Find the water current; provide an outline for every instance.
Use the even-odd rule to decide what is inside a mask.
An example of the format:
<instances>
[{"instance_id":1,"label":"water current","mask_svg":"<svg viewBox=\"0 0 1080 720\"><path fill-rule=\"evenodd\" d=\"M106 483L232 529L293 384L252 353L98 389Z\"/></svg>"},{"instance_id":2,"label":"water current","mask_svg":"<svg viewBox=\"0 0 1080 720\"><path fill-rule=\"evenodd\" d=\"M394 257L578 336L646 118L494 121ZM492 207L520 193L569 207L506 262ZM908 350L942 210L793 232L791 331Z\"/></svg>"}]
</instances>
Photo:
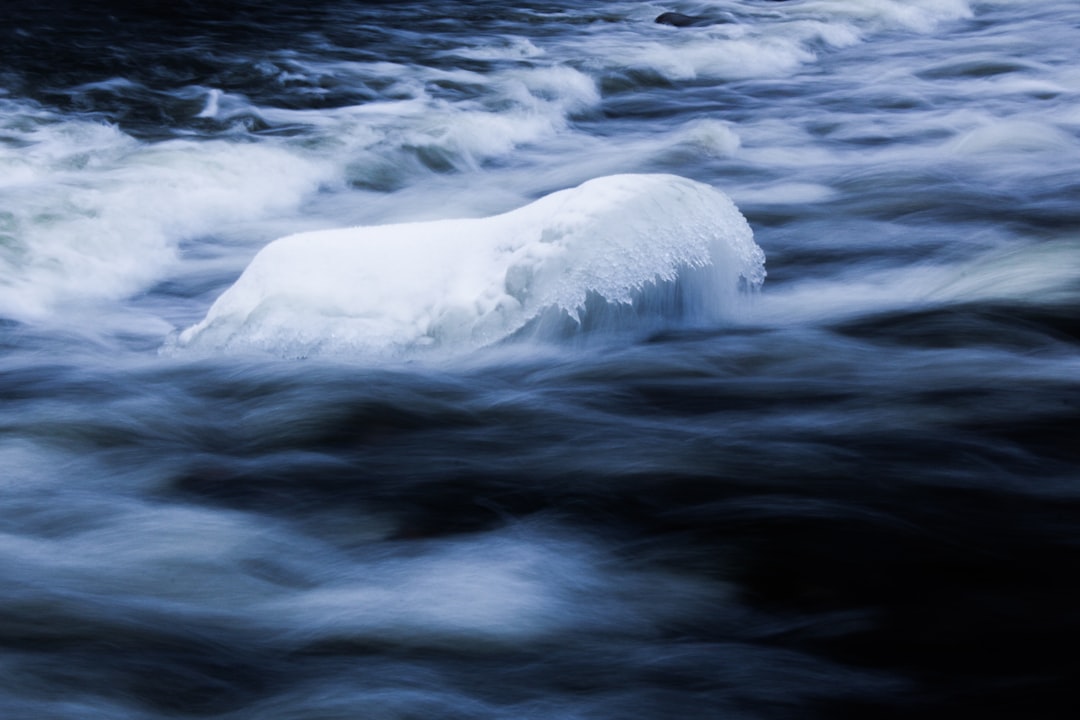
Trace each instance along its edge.
<instances>
[{"instance_id":1,"label":"water current","mask_svg":"<svg viewBox=\"0 0 1080 720\"><path fill-rule=\"evenodd\" d=\"M176 0L163 4L112 1L5 4L0 30L0 714L2 719L163 719L1075 717L1080 623L1080 5L1074 0L798 0L273 2Z\"/></svg>"}]
</instances>

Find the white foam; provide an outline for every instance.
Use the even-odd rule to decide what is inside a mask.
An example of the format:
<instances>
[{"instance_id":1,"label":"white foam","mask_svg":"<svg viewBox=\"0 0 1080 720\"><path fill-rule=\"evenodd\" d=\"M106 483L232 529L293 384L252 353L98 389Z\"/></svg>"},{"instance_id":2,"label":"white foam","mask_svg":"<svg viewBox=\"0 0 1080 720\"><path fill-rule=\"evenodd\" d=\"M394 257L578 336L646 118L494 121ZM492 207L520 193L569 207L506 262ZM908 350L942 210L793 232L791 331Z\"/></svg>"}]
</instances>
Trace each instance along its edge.
<instances>
[{"instance_id":1,"label":"white foam","mask_svg":"<svg viewBox=\"0 0 1080 720\"><path fill-rule=\"evenodd\" d=\"M466 642L513 643L572 632L633 634L649 632L669 618L697 611L723 597L725 587L625 562L597 540L571 535L558 526L518 525L456 539L392 541L375 532L357 532L347 550L263 516L228 510L164 505L110 496L77 495L64 508L49 508L39 495L19 498L5 506L14 522L0 531L0 569L20 582L0 584L0 602L40 605L128 625L196 622L205 629L302 645L318 639L367 639L433 646Z\"/></svg>"},{"instance_id":2,"label":"white foam","mask_svg":"<svg viewBox=\"0 0 1080 720\"><path fill-rule=\"evenodd\" d=\"M673 311L693 320L715 320L730 312L741 287L758 288L764 279L764 257L743 217L726 195L706 185L673 175L618 175L594 179L576 188L556 192L517 210L486 218L446 220L310 232L279 239L260 251L236 283L213 304L204 320L179 335L179 346L217 351L257 349L285 355L337 352L398 356L430 345L451 349L478 347L506 338L549 309L560 309L578 320L590 294L625 306L652 293L678 293Z\"/></svg>"},{"instance_id":3,"label":"white foam","mask_svg":"<svg viewBox=\"0 0 1080 720\"><path fill-rule=\"evenodd\" d=\"M939 306L953 303L994 302L1054 304L1073 307L1080 298L1080 240L1071 238L1023 246L1010 246L989 250L972 259L946 264L923 262L904 267L849 271L835 277L805 279L764 295L755 307L754 321L790 325L841 320L870 313Z\"/></svg>"},{"instance_id":4,"label":"white foam","mask_svg":"<svg viewBox=\"0 0 1080 720\"><path fill-rule=\"evenodd\" d=\"M588 50L601 58L600 62L619 72L627 68L648 70L672 81L716 79L740 79L784 75L813 60L814 54L800 45L800 40L776 36L732 37L711 37L689 36L681 39L664 38L662 42L638 41L632 44L622 37L606 40L597 39ZM739 31L720 26L729 34L740 35Z\"/></svg>"},{"instance_id":5,"label":"white foam","mask_svg":"<svg viewBox=\"0 0 1080 720\"><path fill-rule=\"evenodd\" d=\"M1037 153L1039 152L1069 154L1077 147L1077 142L1070 134L1052 125L1034 120L1014 119L988 119L963 135L949 145L949 149L959 155L974 155L1023 152Z\"/></svg>"},{"instance_id":6,"label":"white foam","mask_svg":"<svg viewBox=\"0 0 1080 720\"><path fill-rule=\"evenodd\" d=\"M691 148L700 153L710 156L720 157L734 155L741 148L741 139L737 132L727 123L712 119L701 119L689 122L677 131L676 136L679 144Z\"/></svg>"},{"instance_id":7,"label":"white foam","mask_svg":"<svg viewBox=\"0 0 1080 720\"><path fill-rule=\"evenodd\" d=\"M121 299L143 289L163 275L176 260L180 241L224 229L231 223L252 221L293 210L324 183L336 180L338 170L333 164L304 156L277 143L242 144L219 141L172 140L153 144L140 143L111 125L79 120L62 120L47 113L8 108L8 118L16 128L21 147L0 146L0 260L0 316L34 321L55 315L62 308L93 301Z\"/></svg>"},{"instance_id":8,"label":"white foam","mask_svg":"<svg viewBox=\"0 0 1080 720\"><path fill-rule=\"evenodd\" d=\"M782 182L760 187L753 187L740 190L735 196L740 203L773 204L811 204L826 201L837 195L833 189L823 185L812 183L786 183Z\"/></svg>"},{"instance_id":9,"label":"white foam","mask_svg":"<svg viewBox=\"0 0 1080 720\"><path fill-rule=\"evenodd\" d=\"M309 62L307 72L336 72L339 78L360 84L395 78L394 87L385 91L381 100L336 109L303 110L255 106L241 96L224 95L217 102L215 119L226 122L254 115L273 125L307 126L316 130L316 139L305 149L324 155L330 161L350 160L344 174L363 184L377 184L383 175L405 176L414 171L425 175L424 164L437 171L454 170L468 172L529 144L547 141L570 130L572 119L594 112L600 106L600 94L594 80L583 72L563 66L513 67L489 74L457 69L411 68L384 63L345 63L321 69Z\"/></svg>"},{"instance_id":10,"label":"white foam","mask_svg":"<svg viewBox=\"0 0 1080 720\"><path fill-rule=\"evenodd\" d=\"M624 32L587 33L568 41L559 54L565 57L587 57L589 66L620 74L629 69L655 74L674 82L760 78L786 76L815 61L821 52L855 45L881 33L900 31L930 34L946 24L974 16L969 0L804 0L779 6L772 3L732 3L725 0L700 1L683 5L667 3L662 7L647 3L618 3L622 13L634 21ZM718 21L699 27L678 29L651 21L664 10L676 10Z\"/></svg>"},{"instance_id":11,"label":"white foam","mask_svg":"<svg viewBox=\"0 0 1080 720\"><path fill-rule=\"evenodd\" d=\"M463 47L445 54L464 58L484 60L517 60L542 56L545 52L527 38L513 37L507 37L498 42L472 47Z\"/></svg>"},{"instance_id":12,"label":"white foam","mask_svg":"<svg viewBox=\"0 0 1080 720\"><path fill-rule=\"evenodd\" d=\"M259 616L288 631L286 636L302 642L323 637L383 639L428 645L451 644L459 647L463 642L514 643L571 631L632 634L648 630L664 617L692 611L706 597L720 598L723 588L699 585L677 576L624 567L590 542L547 536L527 527L499 531L460 541L446 541L413 548L407 556L377 554L367 562L337 567L338 574L310 589L281 595L256 607Z\"/></svg>"},{"instance_id":13,"label":"white foam","mask_svg":"<svg viewBox=\"0 0 1080 720\"><path fill-rule=\"evenodd\" d=\"M835 22L844 19L872 30L900 29L926 33L931 32L944 22L970 18L973 14L970 4L967 0L809 0L799 5L795 12L809 14L820 14Z\"/></svg>"},{"instance_id":14,"label":"white foam","mask_svg":"<svg viewBox=\"0 0 1080 720\"><path fill-rule=\"evenodd\" d=\"M1065 238L1041 243L1027 247L1010 247L992 250L970 262L946 269L940 282L928 292L928 298L934 301L1004 300L1026 302L1075 304L1080 296L1080 239Z\"/></svg>"}]
</instances>

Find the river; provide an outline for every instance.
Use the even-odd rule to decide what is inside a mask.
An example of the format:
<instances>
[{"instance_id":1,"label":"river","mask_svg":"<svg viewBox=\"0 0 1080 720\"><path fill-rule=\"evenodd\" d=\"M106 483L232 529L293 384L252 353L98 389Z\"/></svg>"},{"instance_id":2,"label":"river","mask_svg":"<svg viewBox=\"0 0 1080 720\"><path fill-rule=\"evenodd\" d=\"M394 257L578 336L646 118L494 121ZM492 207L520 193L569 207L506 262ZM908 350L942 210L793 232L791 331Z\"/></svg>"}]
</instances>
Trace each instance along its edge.
<instances>
[{"instance_id":1,"label":"river","mask_svg":"<svg viewBox=\"0 0 1080 720\"><path fill-rule=\"evenodd\" d=\"M799 0L279 2L177 0L166 5L115 1L9 7L0 26L0 616L0 717L23 719L605 718L1074 717L1080 631L1080 64L1080 5L1073 0ZM695 19L677 26L654 21L667 11Z\"/></svg>"}]
</instances>

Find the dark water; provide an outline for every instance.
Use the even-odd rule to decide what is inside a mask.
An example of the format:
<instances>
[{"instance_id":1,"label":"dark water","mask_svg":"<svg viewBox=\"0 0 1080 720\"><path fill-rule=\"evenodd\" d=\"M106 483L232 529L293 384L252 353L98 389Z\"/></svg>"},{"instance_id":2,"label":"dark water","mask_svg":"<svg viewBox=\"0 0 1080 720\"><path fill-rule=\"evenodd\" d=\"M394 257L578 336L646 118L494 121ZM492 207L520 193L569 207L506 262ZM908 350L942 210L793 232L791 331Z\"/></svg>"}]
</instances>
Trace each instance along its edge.
<instances>
[{"instance_id":1,"label":"dark water","mask_svg":"<svg viewBox=\"0 0 1080 720\"><path fill-rule=\"evenodd\" d=\"M233 3L58 3L5 9L0 39L0 718L602 718L1075 717L1080 633L1080 83L1080 6L1073 2L828 0L677 2ZM247 322L259 343L188 349L180 332L200 322L263 246L290 232L422 220L437 243L447 218L492 216L585 181L619 173L671 173L713 186L734 199L767 257L768 279L715 318L676 303L657 316L620 309L618 328L560 315L559 333L510 332L481 347L456 347L434 330L388 356L350 351L317 335L354 327L304 295ZM416 251L389 246L367 259L374 290L431 286L438 270ZM642 209L627 208L606 223L633 238ZM653 23L666 10L707 19L684 29ZM379 323L410 308L373 303L363 320Z\"/></svg>"}]
</instances>

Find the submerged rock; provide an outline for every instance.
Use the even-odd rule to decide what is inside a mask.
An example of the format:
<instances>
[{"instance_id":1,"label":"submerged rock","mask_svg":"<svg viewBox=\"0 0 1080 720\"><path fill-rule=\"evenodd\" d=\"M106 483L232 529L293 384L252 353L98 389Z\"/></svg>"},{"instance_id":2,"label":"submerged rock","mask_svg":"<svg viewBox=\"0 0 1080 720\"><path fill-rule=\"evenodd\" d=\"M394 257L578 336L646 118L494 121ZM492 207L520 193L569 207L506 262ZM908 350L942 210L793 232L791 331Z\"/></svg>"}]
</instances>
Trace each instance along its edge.
<instances>
[{"instance_id":1,"label":"submerged rock","mask_svg":"<svg viewBox=\"0 0 1080 720\"><path fill-rule=\"evenodd\" d=\"M655 23L679 27L697 27L734 22L731 18L725 17L713 17L693 16L675 12L664 12L655 19Z\"/></svg>"},{"instance_id":2,"label":"submerged rock","mask_svg":"<svg viewBox=\"0 0 1080 720\"><path fill-rule=\"evenodd\" d=\"M710 21L706 18L695 16L691 16L676 12L664 12L655 19L655 23L669 25L676 27L685 27L706 24Z\"/></svg>"}]
</instances>

